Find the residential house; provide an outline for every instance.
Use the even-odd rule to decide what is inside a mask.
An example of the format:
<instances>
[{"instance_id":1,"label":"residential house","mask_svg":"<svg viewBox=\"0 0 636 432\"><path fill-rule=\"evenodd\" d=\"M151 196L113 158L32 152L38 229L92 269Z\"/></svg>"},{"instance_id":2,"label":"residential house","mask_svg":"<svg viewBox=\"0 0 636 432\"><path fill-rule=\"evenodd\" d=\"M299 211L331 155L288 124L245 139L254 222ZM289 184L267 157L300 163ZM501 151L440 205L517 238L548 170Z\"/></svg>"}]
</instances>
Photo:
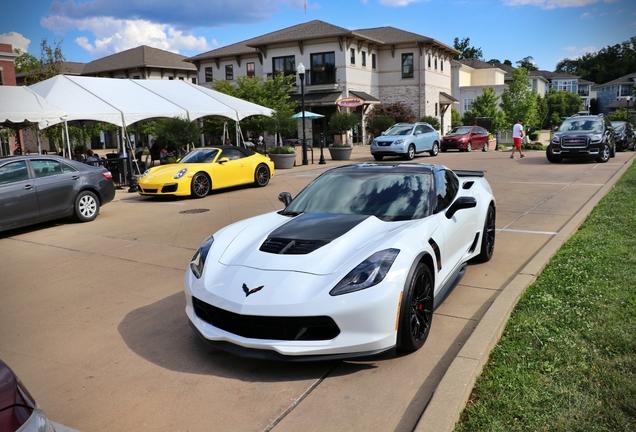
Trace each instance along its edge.
<instances>
[{"instance_id":1,"label":"residential house","mask_svg":"<svg viewBox=\"0 0 636 432\"><path fill-rule=\"evenodd\" d=\"M635 100L634 87L636 84L636 72L635 72L605 83L596 86L599 112L607 114L614 112L618 109L623 108L633 108Z\"/></svg>"},{"instance_id":2,"label":"residential house","mask_svg":"<svg viewBox=\"0 0 636 432\"><path fill-rule=\"evenodd\" d=\"M328 118L339 109L350 109L339 107L339 100L353 98L360 105L352 108L361 118L361 125L354 133L354 141L368 143L364 126L365 116L376 103L404 102L412 108L418 117L428 115L440 118L442 123L450 126L450 112L446 108L455 101L451 95L450 60L458 51L434 39L391 27L350 30L318 20L314 20L200 54L187 59L197 67L200 84L210 84L215 79L236 82L238 76L257 76L266 78L275 74L296 75L298 65L302 63L307 68L302 87L298 78L291 101L300 101L303 88L305 110L325 115L323 119L306 124L306 133L316 142L322 131L328 137Z\"/></svg>"}]
</instances>

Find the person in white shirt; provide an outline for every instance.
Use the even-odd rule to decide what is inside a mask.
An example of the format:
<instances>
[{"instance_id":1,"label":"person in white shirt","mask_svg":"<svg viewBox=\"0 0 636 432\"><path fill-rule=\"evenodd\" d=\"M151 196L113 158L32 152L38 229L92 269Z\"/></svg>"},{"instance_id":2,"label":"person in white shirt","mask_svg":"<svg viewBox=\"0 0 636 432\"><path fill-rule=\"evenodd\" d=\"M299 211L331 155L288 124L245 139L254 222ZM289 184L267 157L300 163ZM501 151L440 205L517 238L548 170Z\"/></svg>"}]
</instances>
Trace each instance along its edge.
<instances>
[{"instance_id":1,"label":"person in white shirt","mask_svg":"<svg viewBox=\"0 0 636 432\"><path fill-rule=\"evenodd\" d=\"M517 123L513 127L513 142L512 153L510 157L512 159L514 159L515 149L519 152L521 158L525 157L521 150L521 142L524 135L523 124L523 119L519 119Z\"/></svg>"}]
</instances>

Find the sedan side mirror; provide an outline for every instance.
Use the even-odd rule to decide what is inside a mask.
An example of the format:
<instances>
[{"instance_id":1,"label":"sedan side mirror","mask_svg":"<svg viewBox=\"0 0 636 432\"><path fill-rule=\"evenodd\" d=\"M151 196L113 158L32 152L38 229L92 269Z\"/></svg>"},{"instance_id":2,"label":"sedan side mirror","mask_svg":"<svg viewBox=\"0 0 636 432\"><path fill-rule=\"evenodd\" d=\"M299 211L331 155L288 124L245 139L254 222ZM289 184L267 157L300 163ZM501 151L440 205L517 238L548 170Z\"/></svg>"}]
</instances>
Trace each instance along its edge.
<instances>
[{"instance_id":1,"label":"sedan side mirror","mask_svg":"<svg viewBox=\"0 0 636 432\"><path fill-rule=\"evenodd\" d=\"M451 219L458 210L472 208L476 207L477 203L476 199L473 197L460 197L452 203L450 207L446 211L445 215L447 219Z\"/></svg>"},{"instance_id":2,"label":"sedan side mirror","mask_svg":"<svg viewBox=\"0 0 636 432\"><path fill-rule=\"evenodd\" d=\"M279 194L278 199L281 202L287 207L291 202L292 200L291 194L288 192L283 192Z\"/></svg>"}]
</instances>

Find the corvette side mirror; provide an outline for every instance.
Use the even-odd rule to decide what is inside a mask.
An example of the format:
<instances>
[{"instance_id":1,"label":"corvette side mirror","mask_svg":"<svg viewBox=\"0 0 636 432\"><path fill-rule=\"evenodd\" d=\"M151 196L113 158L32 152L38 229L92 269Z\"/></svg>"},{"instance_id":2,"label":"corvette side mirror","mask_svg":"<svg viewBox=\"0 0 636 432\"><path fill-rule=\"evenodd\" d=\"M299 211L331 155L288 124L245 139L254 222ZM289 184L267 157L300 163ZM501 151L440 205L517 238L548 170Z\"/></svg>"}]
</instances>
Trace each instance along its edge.
<instances>
[{"instance_id":1,"label":"corvette side mirror","mask_svg":"<svg viewBox=\"0 0 636 432\"><path fill-rule=\"evenodd\" d=\"M288 192L283 192L279 194L278 199L281 202L287 207L291 202L292 200L291 194Z\"/></svg>"},{"instance_id":2,"label":"corvette side mirror","mask_svg":"<svg viewBox=\"0 0 636 432\"><path fill-rule=\"evenodd\" d=\"M450 207L446 211L445 215L447 219L451 219L458 210L472 208L476 207L477 203L476 199L473 197L460 197L452 203Z\"/></svg>"}]
</instances>

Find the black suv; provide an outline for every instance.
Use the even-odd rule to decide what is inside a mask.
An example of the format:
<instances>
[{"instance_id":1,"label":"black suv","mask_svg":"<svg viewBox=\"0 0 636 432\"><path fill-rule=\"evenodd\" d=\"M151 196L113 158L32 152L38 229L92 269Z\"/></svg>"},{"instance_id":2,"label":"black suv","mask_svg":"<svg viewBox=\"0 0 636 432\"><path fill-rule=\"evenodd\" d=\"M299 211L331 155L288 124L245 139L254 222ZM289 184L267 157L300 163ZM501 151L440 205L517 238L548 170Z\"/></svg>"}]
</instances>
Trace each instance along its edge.
<instances>
[{"instance_id":1,"label":"black suv","mask_svg":"<svg viewBox=\"0 0 636 432\"><path fill-rule=\"evenodd\" d=\"M616 152L615 137L615 132L609 119L602 114L597 115L591 115L573 116L565 119L553 137L546 151L547 159L554 163L559 162L564 158L584 157L591 156L595 157L596 161L604 163L608 161L610 157L614 157Z\"/></svg>"}]
</instances>

